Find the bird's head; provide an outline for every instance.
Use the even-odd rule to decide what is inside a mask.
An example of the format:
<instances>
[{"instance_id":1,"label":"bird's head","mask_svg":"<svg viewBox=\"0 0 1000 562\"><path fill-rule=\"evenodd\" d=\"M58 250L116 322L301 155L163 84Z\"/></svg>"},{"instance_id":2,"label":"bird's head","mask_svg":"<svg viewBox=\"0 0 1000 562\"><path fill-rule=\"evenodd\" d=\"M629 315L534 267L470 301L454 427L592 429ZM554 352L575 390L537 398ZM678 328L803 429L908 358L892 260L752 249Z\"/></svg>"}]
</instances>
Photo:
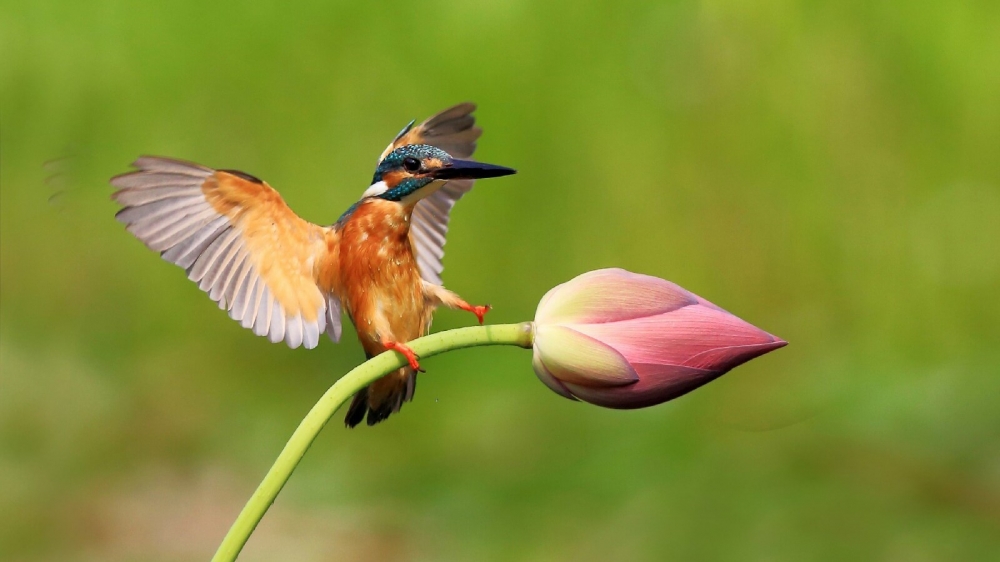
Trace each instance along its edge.
<instances>
[{"instance_id":1,"label":"bird's head","mask_svg":"<svg viewBox=\"0 0 1000 562\"><path fill-rule=\"evenodd\" d=\"M441 149L428 145L406 145L393 150L380 162L374 174L371 187L365 192L365 196L372 196L408 204L413 204L437 190L448 180L469 180L504 176L517 173L510 168L454 158Z\"/></svg>"}]
</instances>

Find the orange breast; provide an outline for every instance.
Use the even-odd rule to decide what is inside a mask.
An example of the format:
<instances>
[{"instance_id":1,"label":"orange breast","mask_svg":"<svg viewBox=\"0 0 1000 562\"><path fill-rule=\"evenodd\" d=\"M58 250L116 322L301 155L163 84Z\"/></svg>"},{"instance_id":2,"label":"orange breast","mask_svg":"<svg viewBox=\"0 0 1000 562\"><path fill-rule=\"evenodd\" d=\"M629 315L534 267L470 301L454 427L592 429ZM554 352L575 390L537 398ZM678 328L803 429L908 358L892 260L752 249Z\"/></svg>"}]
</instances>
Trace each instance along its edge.
<instances>
[{"instance_id":1,"label":"orange breast","mask_svg":"<svg viewBox=\"0 0 1000 562\"><path fill-rule=\"evenodd\" d=\"M370 199L361 204L342 226L338 243L339 265L334 288L354 322L363 345L368 353L379 353L385 349L379 343L383 337L403 343L424 335L427 330L432 310L425 304L418 267L408 238L411 210L398 203L377 199Z\"/></svg>"}]
</instances>

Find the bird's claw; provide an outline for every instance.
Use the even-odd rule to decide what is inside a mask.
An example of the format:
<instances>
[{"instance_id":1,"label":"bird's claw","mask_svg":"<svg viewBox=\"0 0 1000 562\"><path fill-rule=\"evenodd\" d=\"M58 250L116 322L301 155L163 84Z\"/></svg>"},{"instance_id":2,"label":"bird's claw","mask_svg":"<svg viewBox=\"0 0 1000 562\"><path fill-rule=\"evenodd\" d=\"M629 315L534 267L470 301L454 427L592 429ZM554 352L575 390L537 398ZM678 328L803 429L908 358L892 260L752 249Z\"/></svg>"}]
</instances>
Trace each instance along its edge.
<instances>
[{"instance_id":1,"label":"bird's claw","mask_svg":"<svg viewBox=\"0 0 1000 562\"><path fill-rule=\"evenodd\" d=\"M387 349L396 351L404 356L412 369L418 372L425 373L426 371L419 365L419 356L410 348L404 344L390 341L391 342L383 342Z\"/></svg>"},{"instance_id":2,"label":"bird's claw","mask_svg":"<svg viewBox=\"0 0 1000 562\"><path fill-rule=\"evenodd\" d=\"M484 325L484 318L486 314L492 309L491 305L487 304L480 306L475 306L471 307L470 311L476 316L480 325Z\"/></svg>"}]
</instances>

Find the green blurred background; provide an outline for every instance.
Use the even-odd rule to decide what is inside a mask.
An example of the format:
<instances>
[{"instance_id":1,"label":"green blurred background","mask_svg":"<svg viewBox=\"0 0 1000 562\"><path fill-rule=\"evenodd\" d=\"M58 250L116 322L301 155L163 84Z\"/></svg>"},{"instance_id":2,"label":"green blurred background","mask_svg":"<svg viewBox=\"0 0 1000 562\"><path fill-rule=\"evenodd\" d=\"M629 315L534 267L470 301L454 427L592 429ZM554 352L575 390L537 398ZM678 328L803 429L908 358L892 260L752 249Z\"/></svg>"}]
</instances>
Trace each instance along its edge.
<instances>
[{"instance_id":1,"label":"green blurred background","mask_svg":"<svg viewBox=\"0 0 1000 562\"><path fill-rule=\"evenodd\" d=\"M445 283L471 301L493 303L492 323L528 320L544 291L584 271L613 265L673 280L791 343L683 399L643 411L610 411L561 399L535 380L526 351L510 348L467 350L428 360L415 401L379 427L343 430L340 413L319 438L244 550L244 560L994 560L1000 549L1000 8L997 2L678 1L553 4L526 2L315 3L4 2L0 8L0 251L0 559L16 561L206 561L301 417L329 385L364 357L349 328L342 344L290 351L238 327L174 267L143 247L114 220L107 181L140 154L167 155L257 174L279 189L293 209L309 220L328 225L367 187L377 155L402 125L460 101L475 100L484 134L477 157L519 169L519 175L481 185L456 208L446 255ZM435 330L469 325L469 315L441 310Z\"/></svg>"}]
</instances>

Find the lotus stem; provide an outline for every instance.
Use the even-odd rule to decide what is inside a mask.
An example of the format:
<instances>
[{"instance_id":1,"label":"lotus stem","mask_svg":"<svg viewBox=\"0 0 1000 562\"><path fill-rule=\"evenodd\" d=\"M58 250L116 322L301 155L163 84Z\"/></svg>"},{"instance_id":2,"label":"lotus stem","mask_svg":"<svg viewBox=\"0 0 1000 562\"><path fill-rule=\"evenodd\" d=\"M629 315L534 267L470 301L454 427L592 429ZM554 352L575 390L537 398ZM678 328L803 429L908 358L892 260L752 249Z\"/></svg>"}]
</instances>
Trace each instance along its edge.
<instances>
[{"instance_id":1,"label":"lotus stem","mask_svg":"<svg viewBox=\"0 0 1000 562\"><path fill-rule=\"evenodd\" d=\"M298 426L270 469L229 530L213 558L213 562L230 562L235 560L252 533L315 439L334 414L346 401L363 388L383 376L408 364L404 356L394 351L387 351L363 363L338 380L317 402ZM477 346L510 345L531 349L533 337L532 323L526 323L469 327L439 332L406 343L422 359L453 350Z\"/></svg>"}]
</instances>

